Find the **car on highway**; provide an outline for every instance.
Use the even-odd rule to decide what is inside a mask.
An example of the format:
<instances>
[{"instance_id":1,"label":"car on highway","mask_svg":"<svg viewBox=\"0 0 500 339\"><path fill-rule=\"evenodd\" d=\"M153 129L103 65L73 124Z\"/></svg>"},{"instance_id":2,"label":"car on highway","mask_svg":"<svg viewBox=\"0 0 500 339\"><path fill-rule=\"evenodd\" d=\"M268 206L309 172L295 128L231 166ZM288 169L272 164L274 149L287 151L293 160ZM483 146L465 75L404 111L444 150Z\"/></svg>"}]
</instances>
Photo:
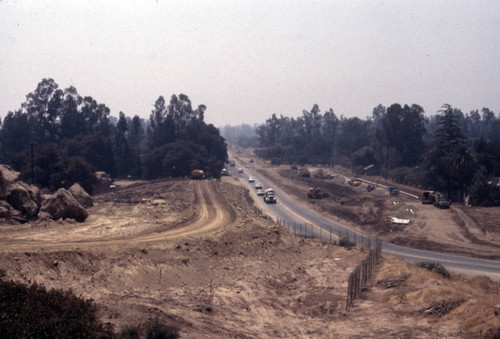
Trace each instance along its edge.
<instances>
[{"instance_id":1,"label":"car on highway","mask_svg":"<svg viewBox=\"0 0 500 339\"><path fill-rule=\"evenodd\" d=\"M249 183L254 183L255 181L256 180L252 177L249 177L248 180Z\"/></svg>"},{"instance_id":2,"label":"car on highway","mask_svg":"<svg viewBox=\"0 0 500 339\"><path fill-rule=\"evenodd\" d=\"M262 185L263 184L257 183L255 185L256 190L257 189L262 189L263 188Z\"/></svg>"},{"instance_id":3,"label":"car on highway","mask_svg":"<svg viewBox=\"0 0 500 339\"><path fill-rule=\"evenodd\" d=\"M265 192L263 198L265 203L266 202L268 204L276 204L277 201L274 190L272 188L268 188Z\"/></svg>"},{"instance_id":4,"label":"car on highway","mask_svg":"<svg viewBox=\"0 0 500 339\"><path fill-rule=\"evenodd\" d=\"M263 198L265 203L270 204L276 204L277 201L275 196L274 193L275 192L266 192Z\"/></svg>"},{"instance_id":5,"label":"car on highway","mask_svg":"<svg viewBox=\"0 0 500 339\"><path fill-rule=\"evenodd\" d=\"M257 189L257 196L264 196L265 192L263 189Z\"/></svg>"}]
</instances>

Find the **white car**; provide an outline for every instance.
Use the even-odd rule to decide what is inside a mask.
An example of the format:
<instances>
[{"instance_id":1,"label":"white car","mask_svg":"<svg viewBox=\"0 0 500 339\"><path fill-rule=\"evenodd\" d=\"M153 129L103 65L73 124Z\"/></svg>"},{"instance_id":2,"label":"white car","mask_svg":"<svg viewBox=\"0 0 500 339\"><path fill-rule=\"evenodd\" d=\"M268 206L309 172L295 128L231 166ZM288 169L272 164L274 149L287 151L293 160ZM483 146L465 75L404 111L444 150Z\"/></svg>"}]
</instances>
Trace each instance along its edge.
<instances>
[{"instance_id":1,"label":"white car","mask_svg":"<svg viewBox=\"0 0 500 339\"><path fill-rule=\"evenodd\" d=\"M256 183L255 186L256 189L262 189L262 184L258 183Z\"/></svg>"},{"instance_id":2,"label":"white car","mask_svg":"<svg viewBox=\"0 0 500 339\"><path fill-rule=\"evenodd\" d=\"M264 196L265 192L263 189L258 189L257 192L257 196Z\"/></svg>"},{"instance_id":3,"label":"white car","mask_svg":"<svg viewBox=\"0 0 500 339\"><path fill-rule=\"evenodd\" d=\"M256 180L252 177L249 177L248 180L249 183L254 183L255 181Z\"/></svg>"}]
</instances>

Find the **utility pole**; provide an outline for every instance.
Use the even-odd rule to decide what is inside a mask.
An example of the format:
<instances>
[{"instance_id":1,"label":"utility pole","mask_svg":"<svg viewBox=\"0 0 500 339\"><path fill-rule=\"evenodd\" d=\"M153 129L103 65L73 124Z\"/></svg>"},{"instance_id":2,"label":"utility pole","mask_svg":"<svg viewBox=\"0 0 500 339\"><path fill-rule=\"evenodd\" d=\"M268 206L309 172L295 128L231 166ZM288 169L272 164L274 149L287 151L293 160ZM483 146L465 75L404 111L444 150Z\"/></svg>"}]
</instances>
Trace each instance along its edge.
<instances>
[{"instance_id":1,"label":"utility pole","mask_svg":"<svg viewBox=\"0 0 500 339\"><path fill-rule=\"evenodd\" d=\"M33 186L34 178L34 144L35 143L31 142L31 183Z\"/></svg>"}]
</instances>

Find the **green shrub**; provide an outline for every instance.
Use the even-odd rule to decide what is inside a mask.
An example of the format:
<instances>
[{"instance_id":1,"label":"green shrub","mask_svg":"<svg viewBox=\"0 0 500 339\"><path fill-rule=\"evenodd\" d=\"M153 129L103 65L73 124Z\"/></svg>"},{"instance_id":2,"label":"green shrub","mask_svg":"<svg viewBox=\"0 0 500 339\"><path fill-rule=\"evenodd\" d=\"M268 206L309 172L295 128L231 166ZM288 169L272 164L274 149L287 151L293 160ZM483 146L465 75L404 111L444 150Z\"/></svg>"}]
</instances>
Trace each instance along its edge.
<instances>
[{"instance_id":1,"label":"green shrub","mask_svg":"<svg viewBox=\"0 0 500 339\"><path fill-rule=\"evenodd\" d=\"M438 273L444 277L449 279L451 276L450 274L442 264L435 262L419 262L417 265L420 267L427 269L429 271Z\"/></svg>"},{"instance_id":2,"label":"green shrub","mask_svg":"<svg viewBox=\"0 0 500 339\"><path fill-rule=\"evenodd\" d=\"M29 286L17 282L0 280L0 338L113 338L113 333L111 328L102 324L96 314L96 307L92 300L88 300L75 296L71 291L53 290L48 291L42 286L35 284Z\"/></svg>"}]
</instances>

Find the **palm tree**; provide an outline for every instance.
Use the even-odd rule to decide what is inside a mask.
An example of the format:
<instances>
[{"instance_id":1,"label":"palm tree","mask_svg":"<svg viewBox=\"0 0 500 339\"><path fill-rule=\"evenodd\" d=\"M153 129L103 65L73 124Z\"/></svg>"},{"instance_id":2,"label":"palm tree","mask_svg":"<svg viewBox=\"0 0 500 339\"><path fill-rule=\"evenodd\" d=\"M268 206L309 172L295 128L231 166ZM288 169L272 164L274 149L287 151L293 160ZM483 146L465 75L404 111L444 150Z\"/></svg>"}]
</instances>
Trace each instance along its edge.
<instances>
[{"instance_id":1,"label":"palm tree","mask_svg":"<svg viewBox=\"0 0 500 339\"><path fill-rule=\"evenodd\" d=\"M452 151L445 156L443 160L443 163L448 173L449 178L456 182L458 184L460 193L458 198L460 202L464 202L464 194L466 193L466 189L471 182L478 167L478 163L472 150L468 148L465 144L460 143L455 145L452 149Z\"/></svg>"}]
</instances>

